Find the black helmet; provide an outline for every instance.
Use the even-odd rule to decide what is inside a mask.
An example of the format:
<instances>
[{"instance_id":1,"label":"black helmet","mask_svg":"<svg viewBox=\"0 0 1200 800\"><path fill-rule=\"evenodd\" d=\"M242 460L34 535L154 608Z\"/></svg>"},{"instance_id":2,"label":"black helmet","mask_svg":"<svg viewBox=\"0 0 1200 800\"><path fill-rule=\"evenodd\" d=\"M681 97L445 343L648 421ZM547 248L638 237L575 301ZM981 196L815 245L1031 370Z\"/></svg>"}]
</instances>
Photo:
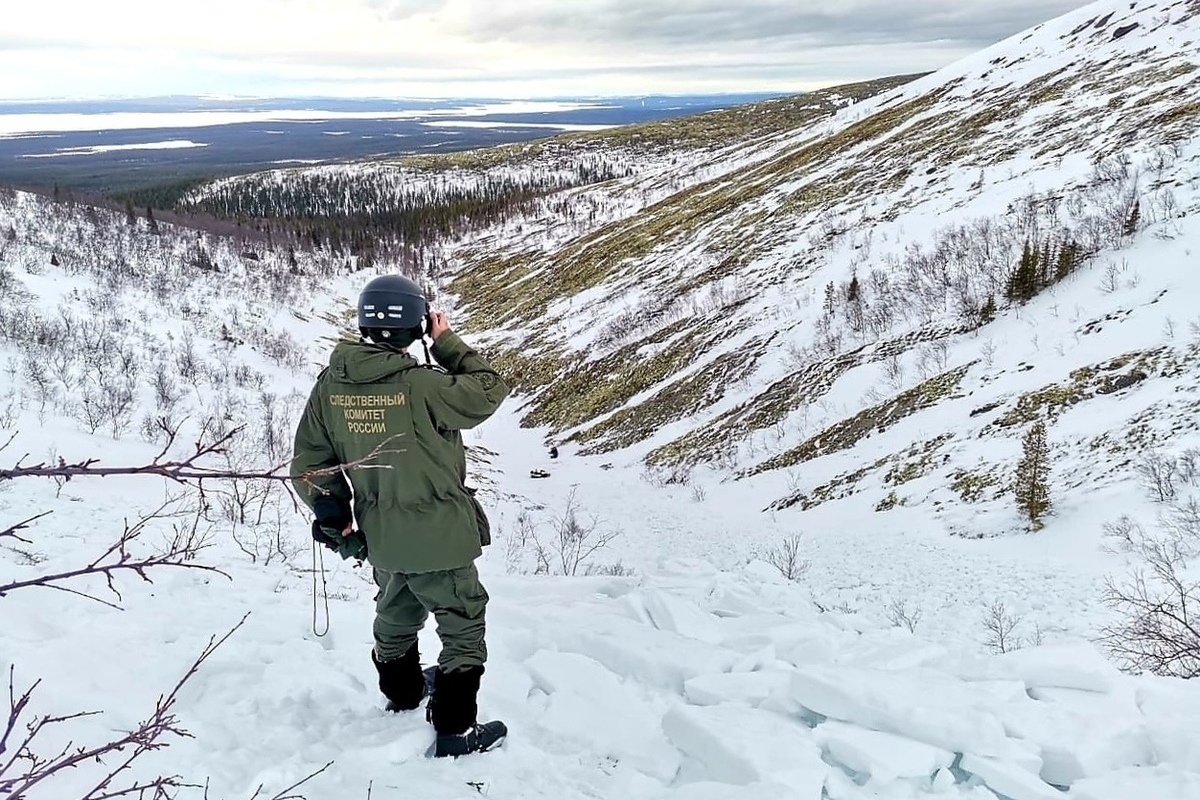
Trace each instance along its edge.
<instances>
[{"instance_id":1,"label":"black helmet","mask_svg":"<svg viewBox=\"0 0 1200 800\"><path fill-rule=\"evenodd\" d=\"M361 291L358 302L358 327L365 330L412 329L421 330L427 313L427 304L422 291L418 284L408 278L397 275L375 277Z\"/></svg>"}]
</instances>

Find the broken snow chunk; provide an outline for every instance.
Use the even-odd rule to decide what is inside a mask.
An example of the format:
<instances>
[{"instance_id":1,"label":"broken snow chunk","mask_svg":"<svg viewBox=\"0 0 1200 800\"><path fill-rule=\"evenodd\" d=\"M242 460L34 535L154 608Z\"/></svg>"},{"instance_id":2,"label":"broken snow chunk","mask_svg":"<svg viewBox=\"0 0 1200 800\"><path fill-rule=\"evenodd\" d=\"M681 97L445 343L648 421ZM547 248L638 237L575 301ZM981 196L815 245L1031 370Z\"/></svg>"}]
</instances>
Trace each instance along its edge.
<instances>
[{"instance_id":1,"label":"broken snow chunk","mask_svg":"<svg viewBox=\"0 0 1200 800\"><path fill-rule=\"evenodd\" d=\"M1031 688L1067 688L1102 693L1113 691L1122 679L1120 671L1091 643L1080 641L1027 648L980 660L959 670L959 676L967 680L1020 680Z\"/></svg>"},{"instance_id":2,"label":"broken snow chunk","mask_svg":"<svg viewBox=\"0 0 1200 800\"><path fill-rule=\"evenodd\" d=\"M736 702L756 707L773 694L786 688L790 680L790 673L783 670L754 672L737 672L700 676L687 681L684 686L684 696L692 705L711 706L729 702Z\"/></svg>"},{"instance_id":3,"label":"broken snow chunk","mask_svg":"<svg viewBox=\"0 0 1200 800\"><path fill-rule=\"evenodd\" d=\"M685 774L691 771L699 781L707 780L747 786L760 782L775 782L789 787L788 798L799 800L821 800L828 766L821 759L820 752L807 729L779 715L732 705L703 708L676 706L663 717L662 727L671 743L689 759L683 770Z\"/></svg>"},{"instance_id":4,"label":"broken snow chunk","mask_svg":"<svg viewBox=\"0 0 1200 800\"><path fill-rule=\"evenodd\" d=\"M977 777L997 794L1012 800L1062 800L1063 794L1033 774L1018 766L985 757L965 754L958 765L962 770Z\"/></svg>"},{"instance_id":5,"label":"broken snow chunk","mask_svg":"<svg viewBox=\"0 0 1200 800\"><path fill-rule=\"evenodd\" d=\"M947 750L888 733L870 730L837 721L827 721L814 730L814 739L827 753L828 757L856 773L869 776L872 784L883 785L901 778L931 778L939 771L950 767L956 755Z\"/></svg>"}]
</instances>

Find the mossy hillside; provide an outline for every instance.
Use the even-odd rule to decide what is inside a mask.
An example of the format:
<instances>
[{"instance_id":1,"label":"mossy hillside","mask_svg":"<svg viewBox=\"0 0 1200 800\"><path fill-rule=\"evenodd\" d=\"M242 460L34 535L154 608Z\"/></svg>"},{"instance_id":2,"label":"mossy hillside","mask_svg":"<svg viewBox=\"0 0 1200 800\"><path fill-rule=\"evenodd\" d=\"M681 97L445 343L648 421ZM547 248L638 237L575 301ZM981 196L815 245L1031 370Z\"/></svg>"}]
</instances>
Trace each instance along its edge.
<instances>
[{"instance_id":1,"label":"mossy hillside","mask_svg":"<svg viewBox=\"0 0 1200 800\"><path fill-rule=\"evenodd\" d=\"M711 211L693 204L702 192L693 188L646 208L636 218L609 223L575 240L553 255L527 253L504 257L490 256L467 264L450 283L449 290L463 298L463 305L477 328L498 329L517 321L542 318L554 302L575 296L615 276L630 283L651 266L646 258L653 249L699 218L710 219Z\"/></svg>"},{"instance_id":2,"label":"mossy hillside","mask_svg":"<svg viewBox=\"0 0 1200 800\"><path fill-rule=\"evenodd\" d=\"M1064 91L1068 80L1058 73L1023 86L1010 84L981 90L970 96L949 97L952 85L912 98L898 98L829 137L801 143L775 157L673 195L630 220L613 223L577 240L554 257L533 256L517 269L505 265L479 283L492 304L493 315L511 321L533 318L553 304L597 286L618 288L626 283L645 282L667 293L685 281L690 288L724 277L754 275L754 283L783 280L778 269L767 276L764 242L774 247L792 239L804 216L854 198L870 197L907 181L909 195L893 198L883 217L938 189L924 187L910 165L920 162L923 174L936 172L939 164L982 158L987 159L1030 144L1006 134L1004 122L1039 113L1038 125L1057 117L1057 127L1038 141L1065 142L1077 136L1077 125L1068 124L1077 95ZM745 437L735 426L748 415L749 404L721 415L716 421L650 453L648 464L698 463ZM632 408L579 435L602 449L646 435L646 427L635 424ZM1118 120L1112 135L1137 128L1161 110L1145 109ZM689 401L701 395L686 379L675 388ZM767 408L776 419L787 416L789 403ZM521 281L517 297L504 291L515 276ZM668 385L652 397L675 398ZM1121 97L1125 106L1140 102L1141 96ZM1041 112L1027 102L1029 95L1042 106ZM612 380L623 383L628 378L616 372ZM657 410L650 416L671 420ZM619 431L609 443L607 431ZM669 374L657 382L672 382ZM801 256L790 263L807 263Z\"/></svg>"},{"instance_id":3,"label":"mossy hillside","mask_svg":"<svg viewBox=\"0 0 1200 800\"><path fill-rule=\"evenodd\" d=\"M924 342L934 341L967 331L964 327L937 326L918 330L885 341L864 345L852 351L809 363L774 383L751 399L723 413L702 427L650 452L644 461L651 467L694 467L699 464L719 461L732 444L742 439L751 432L770 429L780 424L793 412L817 401L831 390L836 381L852 369L902 354Z\"/></svg>"},{"instance_id":4,"label":"mossy hillside","mask_svg":"<svg viewBox=\"0 0 1200 800\"><path fill-rule=\"evenodd\" d=\"M939 461L937 452L954 437L950 434L944 434L931 440L917 443L898 453L883 457L868 465L853 471L842 474L808 492L797 491L771 504L766 510L781 510L797 506L806 511L831 501L846 498L860 491L859 485L869 475L891 465L881 480L885 487L898 487L928 474L936 463L945 463L950 456L943 454ZM875 510L886 510L902 503L893 490Z\"/></svg>"},{"instance_id":5,"label":"mossy hillside","mask_svg":"<svg viewBox=\"0 0 1200 800\"><path fill-rule=\"evenodd\" d=\"M881 109L827 137L802 144L771 159L691 187L650 206L631 219L612 222L572 242L553 256L529 253L522 259L482 259L463 270L450 289L469 301L481 327L497 328L514 319L536 317L556 300L580 293L618 275L629 282L649 275L658 260L649 256L704 242L703 250L721 254L718 264L690 277L689 288L739 272L781 241L779 219L818 213L845 201L893 192L911 178L911 163L931 162L935 165L986 165L1021 147L998 123L1030 112L1032 106L1023 86L979 91L962 109L934 110L949 104L949 85ZM1076 126L1058 123L1038 137L1045 152L1075 146ZM1052 77L1033 82L1032 100L1045 104L1061 101L1066 80ZM798 177L803 182L788 188L782 206L768 214L755 202ZM836 181L823 173L833 163L864 148L850 168L840 167ZM1124 114L1123 127L1135 131L1151 112ZM517 290L513 279L533 277Z\"/></svg>"},{"instance_id":6,"label":"mossy hillside","mask_svg":"<svg viewBox=\"0 0 1200 800\"><path fill-rule=\"evenodd\" d=\"M727 145L748 137L757 137L800 128L833 114L848 102L857 102L899 87L924 76L917 73L831 87L796 96L774 99L667 120L638 124L586 134L571 134L561 138L582 143L601 143L609 145L695 148Z\"/></svg>"},{"instance_id":7,"label":"mossy hillside","mask_svg":"<svg viewBox=\"0 0 1200 800\"><path fill-rule=\"evenodd\" d=\"M582 359L579 355L569 355L557 349L530 354L525 348L505 346L483 348L484 355L516 393L530 395L552 382L563 370L568 368L572 363Z\"/></svg>"},{"instance_id":8,"label":"mossy hillside","mask_svg":"<svg viewBox=\"0 0 1200 800\"><path fill-rule=\"evenodd\" d=\"M537 397L535 408L521 422L528 427L546 426L559 431L579 426L619 408L634 397L669 379L689 365L701 359L706 350L714 347L723 338L724 330L714 322L698 325L692 319L682 319L660 329L641 341L627 344L603 358L573 364L545 387ZM647 345L664 345L651 355L644 355L640 352Z\"/></svg>"},{"instance_id":9,"label":"mossy hillside","mask_svg":"<svg viewBox=\"0 0 1200 800\"><path fill-rule=\"evenodd\" d=\"M716 225L725 231L714 245L728 253L727 259L699 279L680 287L680 292L731 273L746 263L745 230L766 217L762 210L751 208L752 202L799 173L892 129L935 103L938 93L930 93L854 124L844 132L768 161L692 186L642 210L634 218L608 223L574 241L550 257L540 253L504 258L490 257L465 265L448 289L464 299L465 306L479 327L498 328L515 319L530 319L542 315L551 303L587 290L618 274L628 282L654 268L650 253L669 250L679 241L697 241L700 229ZM806 209L814 212L849 195L856 187L851 183L813 185L788 199L793 208L802 200ZM757 218L739 218L758 212Z\"/></svg>"},{"instance_id":10,"label":"mossy hillside","mask_svg":"<svg viewBox=\"0 0 1200 800\"><path fill-rule=\"evenodd\" d=\"M868 474L879 469L888 461L884 457L869 465L847 473L842 474L809 492L796 492L785 498L776 501L766 508L765 511L780 511L797 506L802 510L807 511L829 502L849 497L858 491L857 487Z\"/></svg>"},{"instance_id":11,"label":"mossy hillside","mask_svg":"<svg viewBox=\"0 0 1200 800\"><path fill-rule=\"evenodd\" d=\"M929 449L919 450L914 447L914 452L910 452L906 459L898 461L884 476L883 480L884 484L893 487L897 487L922 477L929 473L935 463L934 454ZM934 440L939 445L948 439L949 434Z\"/></svg>"},{"instance_id":12,"label":"mossy hillside","mask_svg":"<svg viewBox=\"0 0 1200 800\"><path fill-rule=\"evenodd\" d=\"M739 473L738 479L769 471L793 466L820 457L849 449L875 433L882 433L905 418L954 396L961 382L973 364L968 364L934 377L886 402L871 407L830 427L799 445L749 470Z\"/></svg>"},{"instance_id":13,"label":"mossy hillside","mask_svg":"<svg viewBox=\"0 0 1200 800\"><path fill-rule=\"evenodd\" d=\"M1200 124L1200 102L1191 102L1177 105L1170 109L1157 115L1154 119L1152 124L1158 126L1166 133L1169 140L1178 140L1194 134L1196 129Z\"/></svg>"},{"instance_id":14,"label":"mossy hillside","mask_svg":"<svg viewBox=\"0 0 1200 800\"><path fill-rule=\"evenodd\" d=\"M1071 407L1100 395L1111 394L1122 389L1132 387L1154 375L1162 375L1176 365L1177 359L1172 357L1171 349L1163 347L1152 350L1131 352L1099 364L1080 368L1071 372L1066 381L1051 384L1019 396L1009 410L988 426L987 431L1025 425L1040 420L1051 421Z\"/></svg>"},{"instance_id":15,"label":"mossy hillside","mask_svg":"<svg viewBox=\"0 0 1200 800\"><path fill-rule=\"evenodd\" d=\"M518 315L515 305L524 305L525 293L536 289L537 264L543 257L540 252L516 252L503 255L490 254L474 259L467 255L469 266L459 271L446 289L462 299L459 306L467 312L468 330L502 330L509 326L505 323L525 321L538 318Z\"/></svg>"},{"instance_id":16,"label":"mossy hillside","mask_svg":"<svg viewBox=\"0 0 1200 800\"><path fill-rule=\"evenodd\" d=\"M972 503L977 503L987 499L998 499L1006 490L1002 485L1000 474L1001 468L997 466L986 469L976 470L959 469L952 474L951 488L963 502Z\"/></svg>"},{"instance_id":17,"label":"mossy hillside","mask_svg":"<svg viewBox=\"0 0 1200 800\"><path fill-rule=\"evenodd\" d=\"M624 408L595 424L573 435L570 439L587 444L582 451L585 455L605 453L625 448L654 436L661 428L692 416L717 403L724 397L732 385L745 378L756 368L759 356L748 356L742 353L720 355L685 378L673 382L652 396L633 407Z\"/></svg>"},{"instance_id":18,"label":"mossy hillside","mask_svg":"<svg viewBox=\"0 0 1200 800\"><path fill-rule=\"evenodd\" d=\"M728 411L704 426L650 452L644 460L651 467L690 467L719 460L720 454L751 432L769 428L784 420L791 412L822 397L843 374L862 363L861 353L856 352L813 363L774 383L764 392Z\"/></svg>"}]
</instances>

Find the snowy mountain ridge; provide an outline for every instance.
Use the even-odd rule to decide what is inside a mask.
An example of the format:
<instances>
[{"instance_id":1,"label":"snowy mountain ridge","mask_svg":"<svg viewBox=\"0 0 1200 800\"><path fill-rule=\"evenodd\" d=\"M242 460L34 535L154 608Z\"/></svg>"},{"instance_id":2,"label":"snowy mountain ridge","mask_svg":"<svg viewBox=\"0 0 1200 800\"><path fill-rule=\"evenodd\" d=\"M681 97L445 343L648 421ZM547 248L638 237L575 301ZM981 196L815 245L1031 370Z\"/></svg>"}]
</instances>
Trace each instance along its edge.
<instances>
[{"instance_id":1,"label":"snowy mountain ridge","mask_svg":"<svg viewBox=\"0 0 1200 800\"><path fill-rule=\"evenodd\" d=\"M967 433L1004 436L1031 419L1029 390L1071 384L1070 372L1141 358L1187 365L1187 347L1166 353L1131 352L1123 335L1053 369L1005 378L1043 345L1019 343L1019 317L1069 305L1073 328L1047 346L1074 350L1075 336L1096 333L1109 313L1135 319L1153 290L1187 293L1177 272L1147 273L1129 259L1128 245L1184 254L1183 233L1197 210L1196 106L1200 29L1195 3L1095 3L932 75L850 107L750 164L736 164L742 150L726 156L728 168L642 210L563 241L554 222L483 238L459 250L455 290L476 329L485 329L532 396L524 422L586 454L610 454L623 464L643 463L678 481L702 465L762 485L768 507L784 508L841 494L813 474L853 485L846 472L823 469L830 458L876 442L865 433L883 418L924 429L944 411L940 402L913 402L914 393L973 396L993 410L924 455L940 461ZM1041 251L1072 249L1071 278L1027 305L1004 301L1008 279L1028 244ZM804 464L804 491L782 492L771 476ZM880 467L894 467L902 451L940 438L937 430L920 440L904 434ZM979 316L989 297L1001 305L998 322L984 324ZM1104 298L1076 286L1117 282ZM869 463L887 454L871 447Z\"/></svg>"}]
</instances>

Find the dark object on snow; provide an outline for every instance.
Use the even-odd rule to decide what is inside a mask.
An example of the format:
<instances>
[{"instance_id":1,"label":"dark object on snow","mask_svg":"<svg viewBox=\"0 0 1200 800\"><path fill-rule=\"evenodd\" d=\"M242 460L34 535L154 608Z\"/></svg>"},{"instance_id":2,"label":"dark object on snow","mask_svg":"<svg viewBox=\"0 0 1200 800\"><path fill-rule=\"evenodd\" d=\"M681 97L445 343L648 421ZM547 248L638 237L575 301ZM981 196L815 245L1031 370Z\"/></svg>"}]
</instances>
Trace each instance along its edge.
<instances>
[{"instance_id":1,"label":"dark object on snow","mask_svg":"<svg viewBox=\"0 0 1200 800\"><path fill-rule=\"evenodd\" d=\"M550 477L550 473L544 470L535 468L530 471L530 478L546 478Z\"/></svg>"},{"instance_id":2,"label":"dark object on snow","mask_svg":"<svg viewBox=\"0 0 1200 800\"><path fill-rule=\"evenodd\" d=\"M969 415L971 417L975 417L992 411L999 407L1002 403L998 401L996 402L987 404L971 411Z\"/></svg>"},{"instance_id":3,"label":"dark object on snow","mask_svg":"<svg viewBox=\"0 0 1200 800\"><path fill-rule=\"evenodd\" d=\"M1107 377L1104 382L1096 391L1100 394L1110 394L1133 386L1147 379L1148 375L1142 371L1136 369L1128 373L1113 378Z\"/></svg>"},{"instance_id":4,"label":"dark object on snow","mask_svg":"<svg viewBox=\"0 0 1200 800\"><path fill-rule=\"evenodd\" d=\"M559 455L558 449L555 445L550 448L549 454L551 459L557 459Z\"/></svg>"},{"instance_id":5,"label":"dark object on snow","mask_svg":"<svg viewBox=\"0 0 1200 800\"><path fill-rule=\"evenodd\" d=\"M388 701L386 709L391 712L401 712L415 710L425 698L431 694L434 685L436 668L431 667L423 671L420 666L418 646L414 644L401 658L385 661L379 661L373 648L371 652L371 659L379 675L379 688Z\"/></svg>"},{"instance_id":6,"label":"dark object on snow","mask_svg":"<svg viewBox=\"0 0 1200 800\"><path fill-rule=\"evenodd\" d=\"M489 750L501 743L508 733L503 722L493 721L481 724L477 722L477 696L484 666L475 667L447 672L438 667L434 681L434 692L427 706L427 718L437 733L433 755L437 757L456 757Z\"/></svg>"},{"instance_id":7,"label":"dark object on snow","mask_svg":"<svg viewBox=\"0 0 1200 800\"><path fill-rule=\"evenodd\" d=\"M1117 28L1113 34L1113 41L1122 38L1132 32L1139 27L1139 23L1134 22L1129 25Z\"/></svg>"}]
</instances>

